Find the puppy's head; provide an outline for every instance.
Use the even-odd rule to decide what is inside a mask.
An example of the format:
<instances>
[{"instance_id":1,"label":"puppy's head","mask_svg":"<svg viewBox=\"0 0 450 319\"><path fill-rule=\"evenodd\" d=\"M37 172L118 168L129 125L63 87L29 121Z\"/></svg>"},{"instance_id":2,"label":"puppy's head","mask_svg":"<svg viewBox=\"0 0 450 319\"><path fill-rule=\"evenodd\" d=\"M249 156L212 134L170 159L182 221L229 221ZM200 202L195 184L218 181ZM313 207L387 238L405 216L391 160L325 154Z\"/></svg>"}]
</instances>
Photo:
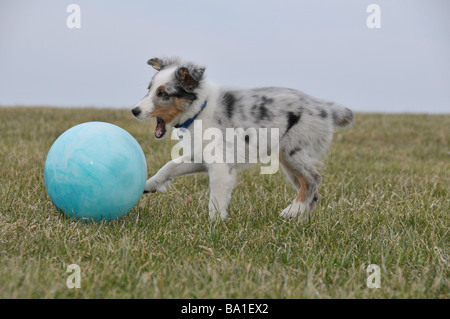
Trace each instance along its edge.
<instances>
[{"instance_id":1,"label":"puppy's head","mask_svg":"<svg viewBox=\"0 0 450 319\"><path fill-rule=\"evenodd\" d=\"M139 120L143 120L156 116L157 122L155 133L156 138L160 139L166 136L167 131L172 127L179 124L180 115L187 110L193 102L197 100L198 92L201 86L205 68L191 63L183 63L176 59L165 59L153 58L148 61L148 64L158 71L153 77L148 87L148 92L136 106L132 110L133 115Z\"/></svg>"}]
</instances>

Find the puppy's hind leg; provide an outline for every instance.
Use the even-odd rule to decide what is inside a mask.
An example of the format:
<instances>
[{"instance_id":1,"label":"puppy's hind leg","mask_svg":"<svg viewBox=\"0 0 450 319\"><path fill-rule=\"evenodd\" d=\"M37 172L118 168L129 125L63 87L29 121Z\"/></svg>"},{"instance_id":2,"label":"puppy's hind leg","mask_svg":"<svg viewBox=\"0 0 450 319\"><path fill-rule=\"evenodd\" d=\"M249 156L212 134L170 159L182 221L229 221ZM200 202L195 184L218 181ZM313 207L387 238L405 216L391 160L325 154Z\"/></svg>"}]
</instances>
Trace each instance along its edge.
<instances>
[{"instance_id":1,"label":"puppy's hind leg","mask_svg":"<svg viewBox=\"0 0 450 319\"><path fill-rule=\"evenodd\" d=\"M219 218L223 220L227 218L227 209L231 194L235 184L236 176L236 169L230 167L226 164L212 164L208 169L209 176L210 180L210 190L209 213L211 219L214 220Z\"/></svg>"},{"instance_id":2,"label":"puppy's hind leg","mask_svg":"<svg viewBox=\"0 0 450 319\"><path fill-rule=\"evenodd\" d=\"M321 181L321 177L313 167L305 164L307 163L300 161L296 161L293 159L286 160L284 154L280 152L280 162L283 166L285 172L288 177L293 183L298 190L298 194L293 203L281 212L280 217L285 218L303 217L306 221L309 217L309 213L315 208L318 198L318 194L317 190Z\"/></svg>"},{"instance_id":3,"label":"puppy's hind leg","mask_svg":"<svg viewBox=\"0 0 450 319\"><path fill-rule=\"evenodd\" d=\"M281 166L282 170L295 189L298 192L300 190L300 186L301 186L298 180L297 176L292 173L291 172L287 166L280 161L282 164Z\"/></svg>"}]
</instances>

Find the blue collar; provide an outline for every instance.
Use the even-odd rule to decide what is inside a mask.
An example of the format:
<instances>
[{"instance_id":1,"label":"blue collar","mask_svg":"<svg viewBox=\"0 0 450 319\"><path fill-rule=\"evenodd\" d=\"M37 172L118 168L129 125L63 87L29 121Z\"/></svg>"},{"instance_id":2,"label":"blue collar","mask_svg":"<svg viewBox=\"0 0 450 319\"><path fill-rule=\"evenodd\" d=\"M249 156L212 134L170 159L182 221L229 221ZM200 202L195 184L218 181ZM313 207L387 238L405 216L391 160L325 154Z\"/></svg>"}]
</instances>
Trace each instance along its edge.
<instances>
[{"instance_id":1,"label":"blue collar","mask_svg":"<svg viewBox=\"0 0 450 319\"><path fill-rule=\"evenodd\" d=\"M190 118L183 123L175 126L177 128L181 128L179 129L183 132L186 131L186 130L194 121L197 117L203 110L206 106L207 102L205 101L201 107L201 108L198 113L197 113L191 118Z\"/></svg>"}]
</instances>

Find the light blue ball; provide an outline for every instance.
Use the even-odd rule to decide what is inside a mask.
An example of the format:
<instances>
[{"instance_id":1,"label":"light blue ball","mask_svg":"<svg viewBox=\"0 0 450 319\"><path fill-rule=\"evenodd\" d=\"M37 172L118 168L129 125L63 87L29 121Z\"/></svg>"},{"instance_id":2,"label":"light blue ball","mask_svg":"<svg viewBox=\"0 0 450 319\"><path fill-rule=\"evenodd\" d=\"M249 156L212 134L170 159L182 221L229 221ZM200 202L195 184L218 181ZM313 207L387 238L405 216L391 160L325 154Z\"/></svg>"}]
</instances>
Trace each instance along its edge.
<instances>
[{"instance_id":1,"label":"light blue ball","mask_svg":"<svg viewBox=\"0 0 450 319\"><path fill-rule=\"evenodd\" d=\"M79 219L91 219L95 221L110 220L123 216L135 206L143 193L147 175L147 168L145 156L139 144L128 132L112 124L101 122L88 122L73 127L62 134L53 144L46 158L44 173L45 184L48 195L56 207L70 217L75 217Z\"/></svg>"}]
</instances>

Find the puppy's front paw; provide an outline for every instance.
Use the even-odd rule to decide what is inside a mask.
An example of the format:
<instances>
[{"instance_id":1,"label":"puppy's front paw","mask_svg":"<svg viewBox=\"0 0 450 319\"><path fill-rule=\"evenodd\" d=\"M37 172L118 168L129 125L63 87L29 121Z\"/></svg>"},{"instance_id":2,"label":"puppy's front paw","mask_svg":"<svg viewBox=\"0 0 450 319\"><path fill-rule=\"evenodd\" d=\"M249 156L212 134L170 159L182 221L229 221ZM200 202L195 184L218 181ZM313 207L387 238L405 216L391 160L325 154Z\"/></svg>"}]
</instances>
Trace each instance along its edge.
<instances>
[{"instance_id":1,"label":"puppy's front paw","mask_svg":"<svg viewBox=\"0 0 450 319\"><path fill-rule=\"evenodd\" d=\"M159 181L154 175L153 177L147 180L146 183L144 190L144 193L165 192L167 192L167 187L168 181Z\"/></svg>"}]
</instances>

